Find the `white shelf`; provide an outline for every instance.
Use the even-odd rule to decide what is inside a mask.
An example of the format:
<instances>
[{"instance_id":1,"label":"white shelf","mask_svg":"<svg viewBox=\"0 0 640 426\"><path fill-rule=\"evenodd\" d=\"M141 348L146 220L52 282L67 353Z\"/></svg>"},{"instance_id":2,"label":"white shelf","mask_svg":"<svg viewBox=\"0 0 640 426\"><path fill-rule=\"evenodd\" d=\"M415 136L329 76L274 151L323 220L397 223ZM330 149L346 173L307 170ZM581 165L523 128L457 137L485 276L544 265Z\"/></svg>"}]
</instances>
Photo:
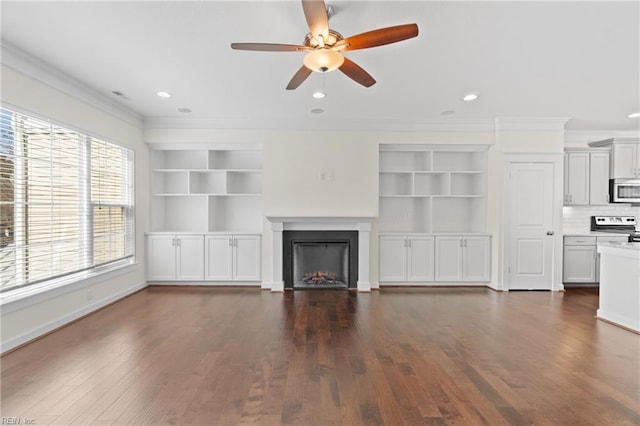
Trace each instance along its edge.
<instances>
[{"instance_id":1,"label":"white shelf","mask_svg":"<svg viewBox=\"0 0 640 426\"><path fill-rule=\"evenodd\" d=\"M427 233L435 232L484 232L486 227L486 178L487 160L486 147L457 145L453 147L436 145L381 145L380 151L379 196L379 227L381 232Z\"/></svg>"},{"instance_id":2,"label":"white shelf","mask_svg":"<svg viewBox=\"0 0 640 426\"><path fill-rule=\"evenodd\" d=\"M233 148L217 149L172 149L157 149L151 151L151 232L235 232L252 231L262 229L263 214L262 199L263 186L262 181L262 153L260 149Z\"/></svg>"}]
</instances>

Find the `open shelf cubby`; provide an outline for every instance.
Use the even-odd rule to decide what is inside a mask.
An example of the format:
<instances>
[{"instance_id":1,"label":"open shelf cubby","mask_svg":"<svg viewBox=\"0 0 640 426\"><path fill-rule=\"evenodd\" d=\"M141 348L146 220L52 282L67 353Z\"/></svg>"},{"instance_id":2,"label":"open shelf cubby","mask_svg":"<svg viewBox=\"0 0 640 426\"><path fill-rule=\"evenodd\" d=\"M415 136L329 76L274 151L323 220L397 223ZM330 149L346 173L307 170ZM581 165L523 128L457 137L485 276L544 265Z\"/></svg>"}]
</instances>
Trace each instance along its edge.
<instances>
[{"instance_id":1,"label":"open shelf cubby","mask_svg":"<svg viewBox=\"0 0 640 426\"><path fill-rule=\"evenodd\" d=\"M263 183L262 170L263 164L261 147L244 145L204 148L174 147L154 147L151 152L151 231L158 232L232 232L244 231L261 233L262 225L262 201Z\"/></svg>"},{"instance_id":2,"label":"open shelf cubby","mask_svg":"<svg viewBox=\"0 0 640 426\"><path fill-rule=\"evenodd\" d=\"M486 232L487 154L487 147L478 145L400 145L384 144L380 146L379 167L379 224L380 232L404 232L427 233L454 232Z\"/></svg>"}]
</instances>

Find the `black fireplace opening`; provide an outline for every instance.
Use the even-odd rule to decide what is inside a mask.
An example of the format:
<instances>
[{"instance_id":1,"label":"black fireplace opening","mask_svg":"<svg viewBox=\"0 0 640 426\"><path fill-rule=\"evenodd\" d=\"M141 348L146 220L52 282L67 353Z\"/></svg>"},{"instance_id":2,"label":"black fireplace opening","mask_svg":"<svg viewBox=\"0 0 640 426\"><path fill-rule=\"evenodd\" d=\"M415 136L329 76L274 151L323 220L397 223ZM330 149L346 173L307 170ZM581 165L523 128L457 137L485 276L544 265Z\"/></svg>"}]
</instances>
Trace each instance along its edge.
<instances>
[{"instance_id":1,"label":"black fireplace opening","mask_svg":"<svg viewBox=\"0 0 640 426\"><path fill-rule=\"evenodd\" d=\"M342 289L357 288L358 250L358 231L283 231L283 275L285 289Z\"/></svg>"}]
</instances>

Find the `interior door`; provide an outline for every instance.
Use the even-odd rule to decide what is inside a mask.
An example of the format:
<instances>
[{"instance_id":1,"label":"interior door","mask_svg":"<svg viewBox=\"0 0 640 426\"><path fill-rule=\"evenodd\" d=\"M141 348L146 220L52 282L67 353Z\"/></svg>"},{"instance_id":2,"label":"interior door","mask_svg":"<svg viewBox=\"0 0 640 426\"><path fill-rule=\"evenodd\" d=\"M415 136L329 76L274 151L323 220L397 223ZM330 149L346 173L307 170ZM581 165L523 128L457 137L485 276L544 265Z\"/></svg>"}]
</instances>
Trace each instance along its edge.
<instances>
[{"instance_id":1,"label":"interior door","mask_svg":"<svg viewBox=\"0 0 640 426\"><path fill-rule=\"evenodd\" d=\"M510 290L551 290L553 282L553 269L554 231L553 222L554 196L553 191L554 167L552 163L510 163L509 194L509 232L510 238L507 242L509 250L508 271L508 280L507 285Z\"/></svg>"}]
</instances>

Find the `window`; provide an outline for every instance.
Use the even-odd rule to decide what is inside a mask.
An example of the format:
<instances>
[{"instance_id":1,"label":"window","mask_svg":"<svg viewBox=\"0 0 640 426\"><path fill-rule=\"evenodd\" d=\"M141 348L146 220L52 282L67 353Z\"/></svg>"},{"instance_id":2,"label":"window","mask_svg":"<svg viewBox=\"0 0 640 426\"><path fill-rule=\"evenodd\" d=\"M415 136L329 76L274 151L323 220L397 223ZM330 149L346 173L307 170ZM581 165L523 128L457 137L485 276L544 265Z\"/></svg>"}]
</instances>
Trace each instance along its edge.
<instances>
[{"instance_id":1,"label":"window","mask_svg":"<svg viewBox=\"0 0 640 426\"><path fill-rule=\"evenodd\" d=\"M6 290L89 269L133 256L133 152L126 148L23 114L3 109L0 114L0 291Z\"/></svg>"}]
</instances>

